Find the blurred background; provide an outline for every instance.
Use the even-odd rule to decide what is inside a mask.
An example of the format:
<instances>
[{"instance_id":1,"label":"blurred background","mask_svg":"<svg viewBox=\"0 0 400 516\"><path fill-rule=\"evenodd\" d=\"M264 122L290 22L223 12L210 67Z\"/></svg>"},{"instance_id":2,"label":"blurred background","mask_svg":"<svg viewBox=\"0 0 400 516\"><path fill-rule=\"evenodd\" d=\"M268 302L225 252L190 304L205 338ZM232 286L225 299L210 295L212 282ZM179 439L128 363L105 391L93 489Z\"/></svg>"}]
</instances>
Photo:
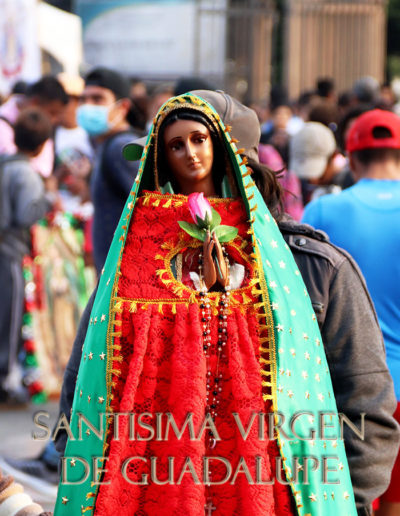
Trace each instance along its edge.
<instances>
[{"instance_id":1,"label":"blurred background","mask_svg":"<svg viewBox=\"0 0 400 516\"><path fill-rule=\"evenodd\" d=\"M91 66L104 65L151 84L185 75L204 76L217 86L248 102L258 102L269 97L271 84L285 84L291 99L313 87L317 78L323 76L335 77L337 91L347 90L359 76L371 75L382 83L400 75L400 41L397 36L400 26L400 0L157 0L144 2L139 0L47 0L0 0L1 18L0 24L1 56L0 91L5 95L16 79L34 80L44 73L56 74L62 71L72 74L84 71Z\"/></svg>"}]
</instances>

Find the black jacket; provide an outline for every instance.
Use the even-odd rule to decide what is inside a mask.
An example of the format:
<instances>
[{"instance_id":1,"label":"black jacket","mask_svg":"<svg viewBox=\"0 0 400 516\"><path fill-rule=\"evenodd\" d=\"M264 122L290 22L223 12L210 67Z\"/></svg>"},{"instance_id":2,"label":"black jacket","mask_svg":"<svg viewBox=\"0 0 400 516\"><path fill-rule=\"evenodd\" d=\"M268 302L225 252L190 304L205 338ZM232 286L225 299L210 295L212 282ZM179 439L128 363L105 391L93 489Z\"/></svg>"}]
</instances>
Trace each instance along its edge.
<instances>
[{"instance_id":1,"label":"black jacket","mask_svg":"<svg viewBox=\"0 0 400 516\"><path fill-rule=\"evenodd\" d=\"M360 413L365 413L365 439L361 440L348 426L344 425L344 439L359 515L370 515L370 503L384 492L390 481L391 471L399 446L399 428L392 415L397 405L392 380L387 368L383 341L372 302L360 271L352 258L344 251L331 244L325 234L310 227L288 219L279 223L280 229L294 256L310 296L318 320L331 373L338 411L344 414L360 429L361 425ZM81 356L81 350L85 337L95 292L84 311L72 352L65 374L60 403L60 412L69 415L71 410L75 384ZM56 444L58 451L64 452L67 435L59 432Z\"/></svg>"}]
</instances>

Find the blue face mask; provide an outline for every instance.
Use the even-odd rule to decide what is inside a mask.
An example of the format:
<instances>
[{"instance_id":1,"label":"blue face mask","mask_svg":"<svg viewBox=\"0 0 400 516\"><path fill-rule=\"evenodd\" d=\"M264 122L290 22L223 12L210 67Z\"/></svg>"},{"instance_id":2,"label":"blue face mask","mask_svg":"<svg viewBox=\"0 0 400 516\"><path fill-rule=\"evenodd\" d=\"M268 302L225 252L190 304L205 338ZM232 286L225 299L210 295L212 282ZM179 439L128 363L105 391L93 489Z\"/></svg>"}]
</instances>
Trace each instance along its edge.
<instances>
[{"instance_id":1,"label":"blue face mask","mask_svg":"<svg viewBox=\"0 0 400 516\"><path fill-rule=\"evenodd\" d=\"M85 129L90 136L98 136L106 133L111 129L108 119L110 106L88 104L84 104L77 109L77 121L78 125Z\"/></svg>"}]
</instances>

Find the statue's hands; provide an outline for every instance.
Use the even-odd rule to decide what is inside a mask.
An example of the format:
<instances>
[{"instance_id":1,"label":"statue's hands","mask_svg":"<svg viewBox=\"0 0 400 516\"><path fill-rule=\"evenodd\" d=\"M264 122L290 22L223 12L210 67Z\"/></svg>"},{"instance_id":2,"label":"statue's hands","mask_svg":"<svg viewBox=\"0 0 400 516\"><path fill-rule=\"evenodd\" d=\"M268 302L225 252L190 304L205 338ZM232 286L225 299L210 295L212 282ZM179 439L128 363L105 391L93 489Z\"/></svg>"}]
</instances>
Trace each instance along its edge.
<instances>
[{"instance_id":1,"label":"statue's hands","mask_svg":"<svg viewBox=\"0 0 400 516\"><path fill-rule=\"evenodd\" d=\"M215 233L213 233L212 238L215 247L216 253L216 259L218 262L219 267L215 267L216 271L217 281L224 287L228 286L229 280L229 273L226 261L224 257L221 245Z\"/></svg>"},{"instance_id":2,"label":"statue's hands","mask_svg":"<svg viewBox=\"0 0 400 516\"><path fill-rule=\"evenodd\" d=\"M203 244L203 272L204 280L207 290L208 290L216 283L217 277L216 269L213 261L212 252L214 248L215 242L211 235L209 231L207 231L207 234Z\"/></svg>"},{"instance_id":3,"label":"statue's hands","mask_svg":"<svg viewBox=\"0 0 400 516\"><path fill-rule=\"evenodd\" d=\"M208 291L217 281L224 287L228 285L229 281L229 273L227 264L224 257L221 245L215 233L211 236L210 232L208 231L203 244L203 270L204 282ZM214 257L213 254L213 250L215 249Z\"/></svg>"}]
</instances>

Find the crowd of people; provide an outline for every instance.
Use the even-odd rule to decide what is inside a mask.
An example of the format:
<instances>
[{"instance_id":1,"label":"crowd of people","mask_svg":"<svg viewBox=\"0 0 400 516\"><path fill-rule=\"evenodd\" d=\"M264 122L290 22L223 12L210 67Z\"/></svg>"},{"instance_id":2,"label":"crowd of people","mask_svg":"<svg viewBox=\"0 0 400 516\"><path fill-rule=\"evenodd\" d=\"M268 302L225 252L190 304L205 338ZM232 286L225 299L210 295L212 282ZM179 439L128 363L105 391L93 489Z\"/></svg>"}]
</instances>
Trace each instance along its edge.
<instances>
[{"instance_id":1,"label":"crowd of people","mask_svg":"<svg viewBox=\"0 0 400 516\"><path fill-rule=\"evenodd\" d=\"M93 491L90 478L75 488L61 484L55 514L78 514L81 506L99 515L134 512L199 515L213 507L217 514L264 514L289 515L305 505L311 514L370 514L372 501L378 516L400 515L398 437L400 382L399 226L396 218L400 209L400 108L393 90L370 77L360 78L348 92L336 93L333 80L325 77L293 103L283 87L272 87L269 102L243 105L200 78L185 78L150 89L140 80L130 81L113 70L97 66L84 77L46 76L31 85L19 83L0 107L0 277L6 290L0 316L0 402L8 406L60 396L60 414L83 413L94 418L103 403L113 412L184 413L189 407L184 389L190 389L196 418L208 411L217 427L227 425L229 413L238 413L245 422L249 410L261 412L304 409L296 394L301 378L315 377L317 384L305 391L305 400L316 397L335 413L342 412L358 427L365 425L364 441L345 432L346 449L339 447L347 505L341 502L323 510L326 493L315 478L307 488L291 479L290 465L282 465L295 497L287 486L249 488L247 480L236 487L191 488L185 483L179 493L175 487L132 488L128 497L118 467L130 455L143 455L143 449L124 438L94 443L89 433L83 449L63 432L47 444L40 457L30 461L7 459L11 473L23 472L54 484L62 455L82 457L107 452L111 473L103 472L108 485ZM178 233L178 218L185 219L188 195L203 191L224 224L239 228L237 236L223 241L224 228L205 237L200 245ZM218 444L212 435L205 440L205 453L249 456L252 446L269 459L267 470L275 472L272 459L283 453L282 442L263 448L254 436L237 452L239 437L228 434ZM4 496L0 476L0 513L9 496L17 496L13 514L39 515L43 510L17 489ZM324 343L324 351L288 346L292 335ZM192 367L208 369L207 398L203 397L200 378L188 381ZM204 353L186 358L179 342L198 343ZM184 440L171 446L178 463L192 445ZM170 442L147 448L145 455L165 456ZM303 447L302 455L323 456L322 449ZM319 327L303 322L311 308ZM145 468L130 469L131 476L139 479ZM306 357L301 364L289 365L296 355ZM266 224L270 217L278 222L275 229ZM258 382L260 361L265 382ZM193 447L195 464L202 452ZM326 366L327 378L322 379L321 364ZM307 301L299 294L305 283ZM143 369L138 377L130 364ZM331 489L332 504L340 495ZM271 334L277 348L272 353Z\"/></svg>"}]
</instances>

